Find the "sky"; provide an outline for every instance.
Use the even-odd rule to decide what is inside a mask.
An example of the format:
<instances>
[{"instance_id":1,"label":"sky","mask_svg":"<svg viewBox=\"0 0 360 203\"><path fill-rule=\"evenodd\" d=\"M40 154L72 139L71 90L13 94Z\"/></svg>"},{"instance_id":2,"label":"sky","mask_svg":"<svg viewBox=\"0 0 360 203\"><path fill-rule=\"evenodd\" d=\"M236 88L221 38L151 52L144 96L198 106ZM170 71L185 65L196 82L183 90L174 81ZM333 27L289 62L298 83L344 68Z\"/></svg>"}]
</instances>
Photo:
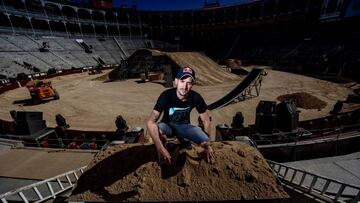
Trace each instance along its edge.
<instances>
[{"instance_id":1,"label":"sky","mask_svg":"<svg viewBox=\"0 0 360 203\"><path fill-rule=\"evenodd\" d=\"M202 8L204 5L205 0L113 0L113 7L116 8L120 7L121 4L126 4L130 6L134 3L138 4L137 5L137 9L140 10L180 10L195 9ZM218 0L221 6L222 5L237 3L246 1L248 0ZM216 0L207 0L208 3L212 3L216 2Z\"/></svg>"}]
</instances>

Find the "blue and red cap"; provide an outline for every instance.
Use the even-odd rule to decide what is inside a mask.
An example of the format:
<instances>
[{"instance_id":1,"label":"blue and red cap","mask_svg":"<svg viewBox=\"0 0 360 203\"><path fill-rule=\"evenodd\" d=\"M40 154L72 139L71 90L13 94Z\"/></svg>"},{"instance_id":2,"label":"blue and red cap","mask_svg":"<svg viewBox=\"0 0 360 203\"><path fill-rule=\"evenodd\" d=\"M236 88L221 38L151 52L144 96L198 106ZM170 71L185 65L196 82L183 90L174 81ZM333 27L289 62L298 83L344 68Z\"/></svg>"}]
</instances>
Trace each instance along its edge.
<instances>
[{"instance_id":1,"label":"blue and red cap","mask_svg":"<svg viewBox=\"0 0 360 203\"><path fill-rule=\"evenodd\" d=\"M181 68L178 72L176 76L177 79L182 79L186 77L191 77L194 82L196 78L195 76L195 72L191 67L187 66L188 67Z\"/></svg>"}]
</instances>

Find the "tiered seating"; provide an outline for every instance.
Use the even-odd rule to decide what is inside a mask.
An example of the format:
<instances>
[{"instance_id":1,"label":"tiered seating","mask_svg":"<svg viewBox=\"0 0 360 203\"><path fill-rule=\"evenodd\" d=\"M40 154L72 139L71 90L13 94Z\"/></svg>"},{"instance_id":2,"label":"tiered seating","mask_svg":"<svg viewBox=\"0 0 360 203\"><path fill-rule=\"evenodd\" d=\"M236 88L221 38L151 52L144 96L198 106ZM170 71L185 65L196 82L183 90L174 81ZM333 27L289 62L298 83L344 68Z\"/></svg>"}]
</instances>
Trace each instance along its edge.
<instances>
[{"instance_id":1,"label":"tiered seating","mask_svg":"<svg viewBox=\"0 0 360 203\"><path fill-rule=\"evenodd\" d=\"M95 52L95 54L100 56L106 63L113 64L118 63L115 58L116 52L115 54L107 50L103 44L98 40L94 38L88 38L84 40L93 47L93 52Z\"/></svg>"},{"instance_id":2,"label":"tiered seating","mask_svg":"<svg viewBox=\"0 0 360 203\"><path fill-rule=\"evenodd\" d=\"M115 64L117 63L110 53L105 50L100 50L102 51L98 50L100 51L95 51L95 55L94 53L95 56L99 56L108 64Z\"/></svg>"},{"instance_id":3,"label":"tiered seating","mask_svg":"<svg viewBox=\"0 0 360 203\"><path fill-rule=\"evenodd\" d=\"M25 36L15 35L17 36L8 36L6 39L6 40L14 45L24 51L35 51L39 49L39 44L31 40Z\"/></svg>"},{"instance_id":4,"label":"tiered seating","mask_svg":"<svg viewBox=\"0 0 360 203\"><path fill-rule=\"evenodd\" d=\"M47 61L42 60L35 56L30 53L32 52L20 52L16 54L19 55L20 55L22 60L34 66L40 70L40 71L45 72L50 68L51 68L51 64L47 63Z\"/></svg>"},{"instance_id":5,"label":"tiered seating","mask_svg":"<svg viewBox=\"0 0 360 203\"><path fill-rule=\"evenodd\" d=\"M114 58L116 62L120 64L121 63L121 59L125 59L125 58L122 53L120 49L116 44L113 39L108 39L105 41L100 42L102 43L102 44L106 49L110 53L111 53L113 58Z\"/></svg>"},{"instance_id":6,"label":"tiered seating","mask_svg":"<svg viewBox=\"0 0 360 203\"><path fill-rule=\"evenodd\" d=\"M52 39L52 40L57 43L62 47L63 47L64 50L81 51L83 50L82 47L79 46L75 41L75 39L59 38L56 38Z\"/></svg>"},{"instance_id":7,"label":"tiered seating","mask_svg":"<svg viewBox=\"0 0 360 203\"><path fill-rule=\"evenodd\" d=\"M48 42L50 49L50 50L55 51L62 51L65 49L53 38L36 38L28 37L32 40L35 41L40 45L42 45L43 42Z\"/></svg>"},{"instance_id":8,"label":"tiered seating","mask_svg":"<svg viewBox=\"0 0 360 203\"><path fill-rule=\"evenodd\" d=\"M8 60L6 57L5 58L1 52L0 55L0 67L1 65L0 71L0 75L2 75L10 77L16 78L17 74L22 72L27 73L31 73L31 71L17 64L12 61ZM16 60L16 56L14 59Z\"/></svg>"},{"instance_id":9,"label":"tiered seating","mask_svg":"<svg viewBox=\"0 0 360 203\"><path fill-rule=\"evenodd\" d=\"M57 69L59 69L57 70L68 69L70 65L71 68L71 65L67 63L58 57L57 57L53 54L49 52L31 52L31 54L35 56L40 59L40 60L45 61L52 67Z\"/></svg>"},{"instance_id":10,"label":"tiered seating","mask_svg":"<svg viewBox=\"0 0 360 203\"><path fill-rule=\"evenodd\" d=\"M90 55L82 51L75 51L77 52L72 52L72 53L74 56L75 57L84 64L86 64L88 66L95 66L97 65L97 61L96 61L91 57L95 55Z\"/></svg>"},{"instance_id":11,"label":"tiered seating","mask_svg":"<svg viewBox=\"0 0 360 203\"><path fill-rule=\"evenodd\" d=\"M8 36L2 35L0 35L0 51L20 51L22 50L18 47L14 45L7 41Z\"/></svg>"},{"instance_id":12,"label":"tiered seating","mask_svg":"<svg viewBox=\"0 0 360 203\"><path fill-rule=\"evenodd\" d=\"M134 39L124 38L121 39L117 38L118 43L117 44L114 38L107 38L100 40L96 38L90 38L88 37L83 39L87 44L92 46L91 53L86 53L82 47L73 39L58 37L36 37L25 35L0 35L0 58L5 59L12 59L0 63L0 74L10 77L14 77L19 73L31 74L38 70L41 72L45 72L52 67L59 70L84 67L89 66L97 66L99 62L99 57L107 64L119 64L138 49L147 47L143 39L134 37ZM48 50L42 51L41 53L40 49L43 45L43 42L47 42L49 46ZM162 48L166 43L161 43L161 46L155 46L152 48ZM32 65L30 66L22 65L25 63ZM170 47L170 46L167 42L166 45Z\"/></svg>"},{"instance_id":13,"label":"tiered seating","mask_svg":"<svg viewBox=\"0 0 360 203\"><path fill-rule=\"evenodd\" d=\"M58 52L53 52L55 53L68 61L70 61L72 63L75 68L83 67L87 66L87 65L74 56L74 53L70 51L56 51Z\"/></svg>"},{"instance_id":14,"label":"tiered seating","mask_svg":"<svg viewBox=\"0 0 360 203\"><path fill-rule=\"evenodd\" d=\"M131 40L119 40L117 41L121 41L125 51L128 53L128 57L129 56L136 51L136 47L135 49L133 42L132 44Z\"/></svg>"}]
</instances>

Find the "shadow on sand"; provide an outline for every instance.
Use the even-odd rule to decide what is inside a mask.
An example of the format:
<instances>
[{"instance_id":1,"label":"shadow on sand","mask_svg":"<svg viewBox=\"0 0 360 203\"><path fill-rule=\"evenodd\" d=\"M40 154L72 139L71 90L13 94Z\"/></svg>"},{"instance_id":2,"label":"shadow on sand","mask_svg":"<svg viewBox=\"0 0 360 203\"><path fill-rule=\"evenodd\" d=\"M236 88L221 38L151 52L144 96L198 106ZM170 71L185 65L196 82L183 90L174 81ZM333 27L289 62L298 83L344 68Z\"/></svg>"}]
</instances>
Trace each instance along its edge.
<instances>
[{"instance_id":1,"label":"shadow on sand","mask_svg":"<svg viewBox=\"0 0 360 203\"><path fill-rule=\"evenodd\" d=\"M143 165L150 162L157 162L158 158L156 150L154 145L140 145L127 148L116 153L106 158L83 173L77 183L77 187L73 191L72 195L80 194L86 191L97 194L102 197L106 201L123 201L139 193L136 189L129 191L119 191L119 194L110 194L105 188L122 179L136 170ZM179 147L173 147L168 151L174 158L174 163L170 165L165 164L161 165L161 178L166 179L176 175L181 171L185 163L186 157L186 153L179 155L178 151Z\"/></svg>"}]
</instances>

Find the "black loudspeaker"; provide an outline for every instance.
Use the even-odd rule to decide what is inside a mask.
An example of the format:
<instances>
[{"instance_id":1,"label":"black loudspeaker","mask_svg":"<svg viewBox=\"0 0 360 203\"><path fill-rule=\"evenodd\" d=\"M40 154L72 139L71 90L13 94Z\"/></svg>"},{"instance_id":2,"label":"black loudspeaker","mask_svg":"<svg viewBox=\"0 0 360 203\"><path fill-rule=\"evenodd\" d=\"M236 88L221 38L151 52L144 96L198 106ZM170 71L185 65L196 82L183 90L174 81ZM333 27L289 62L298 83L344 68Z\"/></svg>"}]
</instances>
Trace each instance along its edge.
<instances>
[{"instance_id":1,"label":"black loudspeaker","mask_svg":"<svg viewBox=\"0 0 360 203\"><path fill-rule=\"evenodd\" d=\"M335 105L334 106L332 111L330 111L330 114L336 114L340 112L342 110L343 106L343 102L341 101L337 101Z\"/></svg>"},{"instance_id":2,"label":"black loudspeaker","mask_svg":"<svg viewBox=\"0 0 360 203\"><path fill-rule=\"evenodd\" d=\"M297 108L295 102L292 100L285 100L277 105L277 128L282 131L286 132L290 132L296 129L297 129L299 120L299 111L297 111Z\"/></svg>"},{"instance_id":3,"label":"black loudspeaker","mask_svg":"<svg viewBox=\"0 0 360 203\"><path fill-rule=\"evenodd\" d=\"M55 120L57 124L57 126L65 128L65 129L70 127L69 124L66 123L66 119L60 114L56 114L55 116Z\"/></svg>"},{"instance_id":4,"label":"black loudspeaker","mask_svg":"<svg viewBox=\"0 0 360 203\"><path fill-rule=\"evenodd\" d=\"M237 112L233 117L231 126L234 128L240 129L238 128L243 128L244 118L244 116L243 116L242 112Z\"/></svg>"},{"instance_id":5,"label":"black loudspeaker","mask_svg":"<svg viewBox=\"0 0 360 203\"><path fill-rule=\"evenodd\" d=\"M274 101L260 101L256 109L256 117L255 126L257 131L262 134L272 133L272 131L276 126L276 102Z\"/></svg>"},{"instance_id":6,"label":"black loudspeaker","mask_svg":"<svg viewBox=\"0 0 360 203\"><path fill-rule=\"evenodd\" d=\"M16 123L16 134L21 135L30 135L35 133L46 128L46 121L44 120L29 120L25 121L19 120Z\"/></svg>"},{"instance_id":7,"label":"black loudspeaker","mask_svg":"<svg viewBox=\"0 0 360 203\"><path fill-rule=\"evenodd\" d=\"M21 121L38 120L43 120L43 112L38 112L22 111L17 111L16 117L17 119L17 121Z\"/></svg>"},{"instance_id":8,"label":"black loudspeaker","mask_svg":"<svg viewBox=\"0 0 360 203\"><path fill-rule=\"evenodd\" d=\"M230 133L230 127L226 124L219 124L217 125L216 126L216 136L219 141L222 140L233 140L234 138L232 133Z\"/></svg>"}]
</instances>

